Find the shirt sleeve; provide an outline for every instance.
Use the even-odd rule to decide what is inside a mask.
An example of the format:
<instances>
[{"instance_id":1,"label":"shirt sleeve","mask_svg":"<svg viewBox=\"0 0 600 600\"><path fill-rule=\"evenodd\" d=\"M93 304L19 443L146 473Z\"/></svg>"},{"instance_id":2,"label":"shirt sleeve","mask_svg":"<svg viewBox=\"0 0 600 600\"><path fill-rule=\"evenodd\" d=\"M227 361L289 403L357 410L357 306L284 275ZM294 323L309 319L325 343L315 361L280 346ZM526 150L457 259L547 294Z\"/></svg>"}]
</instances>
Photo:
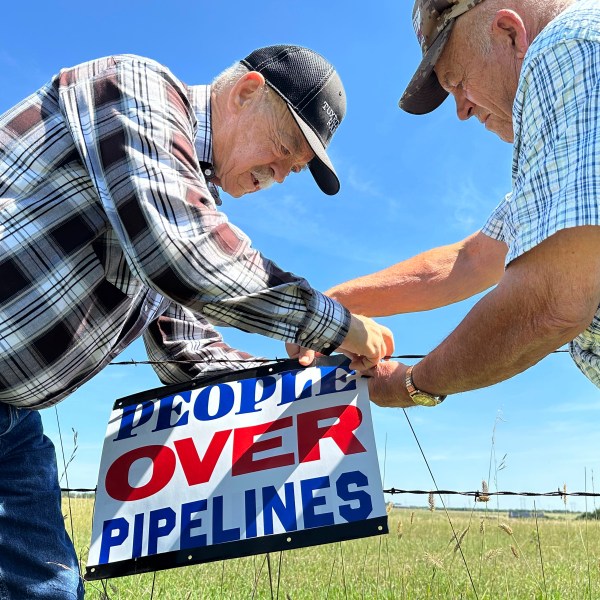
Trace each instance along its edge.
<instances>
[{"instance_id":1,"label":"shirt sleeve","mask_svg":"<svg viewBox=\"0 0 600 600\"><path fill-rule=\"evenodd\" d=\"M562 40L558 34L546 39L542 33L538 44L524 63L514 108L515 142L513 165L513 189L504 206L505 227L503 234L508 245L507 264L562 229L579 226L600 224L600 205L597 200L600 189L600 43L575 38ZM562 29L562 36L568 38L569 32Z\"/></svg>"},{"instance_id":2,"label":"shirt sleeve","mask_svg":"<svg viewBox=\"0 0 600 600\"><path fill-rule=\"evenodd\" d=\"M505 228L506 230L506 214L508 205L510 201L511 195L507 194L494 210L480 231L495 240L502 241L506 241Z\"/></svg>"},{"instance_id":3,"label":"shirt sleeve","mask_svg":"<svg viewBox=\"0 0 600 600\"><path fill-rule=\"evenodd\" d=\"M350 315L345 308L315 290L303 279L281 269L252 248L250 240L217 210L201 174L194 147L196 120L184 86L165 68L153 61L133 56L119 56L94 62L61 72L56 80L62 109L84 164L89 172L103 208L119 240L132 273L147 285L181 306L216 323L297 343L327 354L341 344L349 329Z\"/></svg>"},{"instance_id":4,"label":"shirt sleeve","mask_svg":"<svg viewBox=\"0 0 600 600\"><path fill-rule=\"evenodd\" d=\"M233 371L261 366L266 362L240 350L229 347L224 341L222 337L206 319L172 302L159 318L152 322L144 334L144 341L149 359L155 363L153 367L159 378L164 384L183 383L208 373L224 370Z\"/></svg>"}]
</instances>

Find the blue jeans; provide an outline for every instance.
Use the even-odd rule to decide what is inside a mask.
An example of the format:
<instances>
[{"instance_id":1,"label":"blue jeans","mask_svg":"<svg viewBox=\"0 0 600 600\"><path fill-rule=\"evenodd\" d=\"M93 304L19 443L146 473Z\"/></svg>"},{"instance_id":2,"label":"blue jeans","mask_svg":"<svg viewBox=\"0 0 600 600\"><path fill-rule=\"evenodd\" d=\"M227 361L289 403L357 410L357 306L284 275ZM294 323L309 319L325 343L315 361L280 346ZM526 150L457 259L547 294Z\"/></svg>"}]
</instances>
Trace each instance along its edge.
<instances>
[{"instance_id":1,"label":"blue jeans","mask_svg":"<svg viewBox=\"0 0 600 600\"><path fill-rule=\"evenodd\" d=\"M0 600L67 600L83 598L84 592L76 554L72 543L66 531L62 510L55 451L52 443L44 434L40 415L35 411L15 408L0 402Z\"/></svg>"}]
</instances>

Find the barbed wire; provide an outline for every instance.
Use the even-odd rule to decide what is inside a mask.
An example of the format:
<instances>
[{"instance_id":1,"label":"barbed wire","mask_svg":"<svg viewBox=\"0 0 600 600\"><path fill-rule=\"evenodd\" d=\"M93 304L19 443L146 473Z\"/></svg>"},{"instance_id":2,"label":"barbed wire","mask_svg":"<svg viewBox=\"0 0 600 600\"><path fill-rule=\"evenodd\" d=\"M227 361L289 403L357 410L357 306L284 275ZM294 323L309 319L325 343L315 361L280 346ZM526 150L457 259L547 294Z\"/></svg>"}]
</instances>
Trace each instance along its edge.
<instances>
[{"instance_id":1,"label":"barbed wire","mask_svg":"<svg viewBox=\"0 0 600 600\"><path fill-rule=\"evenodd\" d=\"M568 492L559 489L551 492L529 492L499 491L495 492L489 491L467 491L445 490L419 490L401 489L394 487L382 490L384 494L395 495L403 494L420 495L452 495L469 496L473 497L477 500L482 501L492 496L511 496L534 497L559 497L563 499L568 496L577 497L600 497L600 493L590 492ZM98 488L61 488L61 492L68 493L85 493L96 492Z\"/></svg>"},{"instance_id":2,"label":"barbed wire","mask_svg":"<svg viewBox=\"0 0 600 600\"><path fill-rule=\"evenodd\" d=\"M425 495L453 495L470 496L479 501L483 501L492 496L511 496L534 497L559 497L563 499L568 496L579 497L600 497L600 493L590 492L568 492L559 489L551 492L530 492L498 491L494 492L488 491L467 491L445 490L412 490L393 488L383 490L383 493L393 495L402 494Z\"/></svg>"},{"instance_id":3,"label":"barbed wire","mask_svg":"<svg viewBox=\"0 0 600 600\"><path fill-rule=\"evenodd\" d=\"M275 357L273 358L263 358L258 357L245 359L240 358L232 359L218 359L212 358L209 360L195 360L191 359L183 360L173 360L151 361L152 360L138 361L133 359L125 361L114 361L109 363L108 366L124 366L174 364L196 364L200 362L217 363L229 364L234 363L278 363L290 360L290 357L282 358ZM421 354L406 354L404 355L396 355L384 357L386 359L422 359L427 355ZM565 349L559 349L552 352L552 354L559 353L568 353L569 351Z\"/></svg>"}]
</instances>

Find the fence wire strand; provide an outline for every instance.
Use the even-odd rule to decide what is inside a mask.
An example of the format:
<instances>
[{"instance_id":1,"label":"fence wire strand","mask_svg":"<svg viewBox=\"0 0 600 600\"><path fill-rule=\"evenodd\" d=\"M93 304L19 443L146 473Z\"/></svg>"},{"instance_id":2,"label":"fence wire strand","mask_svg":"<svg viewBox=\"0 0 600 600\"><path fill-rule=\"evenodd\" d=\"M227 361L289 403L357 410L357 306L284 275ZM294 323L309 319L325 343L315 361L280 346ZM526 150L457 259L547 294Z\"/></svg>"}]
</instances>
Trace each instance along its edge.
<instances>
[{"instance_id":1,"label":"fence wire strand","mask_svg":"<svg viewBox=\"0 0 600 600\"><path fill-rule=\"evenodd\" d=\"M384 494L395 495L428 495L432 494L441 495L457 495L474 497L476 501L487 502L486 498L493 496L511 496L534 497L559 497L564 500L567 497L600 497L600 493L586 492L565 492L559 489L551 492L531 492L499 491L495 492L489 491L484 492L480 491L435 490L425 490L403 489L393 487L391 488L382 490ZM66 493L95 493L98 488L61 488L61 492Z\"/></svg>"},{"instance_id":2,"label":"fence wire strand","mask_svg":"<svg viewBox=\"0 0 600 600\"><path fill-rule=\"evenodd\" d=\"M245 363L276 363L288 361L289 357L282 358L276 357L272 358L254 357L246 359L236 358L235 360L225 359L210 359L209 361L187 360L138 361L133 359L122 361L114 361L109 363L108 366L126 366L149 365L174 364L196 364L199 362L204 362L230 364L233 362L244 364ZM386 356L385 359L421 359L425 357L425 354L406 354L400 355ZM563 353L569 353L568 349L559 349L552 352L552 354Z\"/></svg>"}]
</instances>

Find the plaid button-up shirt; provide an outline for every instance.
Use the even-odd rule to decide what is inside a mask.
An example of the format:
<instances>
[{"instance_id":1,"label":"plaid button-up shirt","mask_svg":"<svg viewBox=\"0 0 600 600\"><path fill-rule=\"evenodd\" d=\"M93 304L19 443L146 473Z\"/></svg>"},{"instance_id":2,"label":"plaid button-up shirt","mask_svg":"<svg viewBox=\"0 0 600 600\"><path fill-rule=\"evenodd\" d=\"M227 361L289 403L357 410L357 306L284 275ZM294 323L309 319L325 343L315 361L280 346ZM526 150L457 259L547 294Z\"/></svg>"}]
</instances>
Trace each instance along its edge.
<instances>
[{"instance_id":1,"label":"plaid button-up shirt","mask_svg":"<svg viewBox=\"0 0 600 600\"><path fill-rule=\"evenodd\" d=\"M600 3L596 0L579 0L548 25L533 42L524 60L513 111L515 138L513 160L513 190L499 205L481 231L508 244L507 264L562 229L580 226L600 225L600 78ZM570 352L576 364L593 383L600 388L600 307L589 327L570 343Z\"/></svg>"},{"instance_id":2,"label":"plaid button-up shirt","mask_svg":"<svg viewBox=\"0 0 600 600\"><path fill-rule=\"evenodd\" d=\"M306 280L284 271L252 248L249 239L215 208L216 188L206 181L199 164L212 162L209 86L185 86L164 67L148 59L127 55L100 59L61 71L51 82L0 117L0 400L20 407L41 408L56 403L107 365L120 351L143 333L150 360L197 362L160 364L155 369L164 383L184 382L209 370L246 368L238 359L250 357L227 346L211 324L224 325L298 343L327 354L340 345L349 328L349 313L340 305L310 287Z\"/></svg>"}]
</instances>

